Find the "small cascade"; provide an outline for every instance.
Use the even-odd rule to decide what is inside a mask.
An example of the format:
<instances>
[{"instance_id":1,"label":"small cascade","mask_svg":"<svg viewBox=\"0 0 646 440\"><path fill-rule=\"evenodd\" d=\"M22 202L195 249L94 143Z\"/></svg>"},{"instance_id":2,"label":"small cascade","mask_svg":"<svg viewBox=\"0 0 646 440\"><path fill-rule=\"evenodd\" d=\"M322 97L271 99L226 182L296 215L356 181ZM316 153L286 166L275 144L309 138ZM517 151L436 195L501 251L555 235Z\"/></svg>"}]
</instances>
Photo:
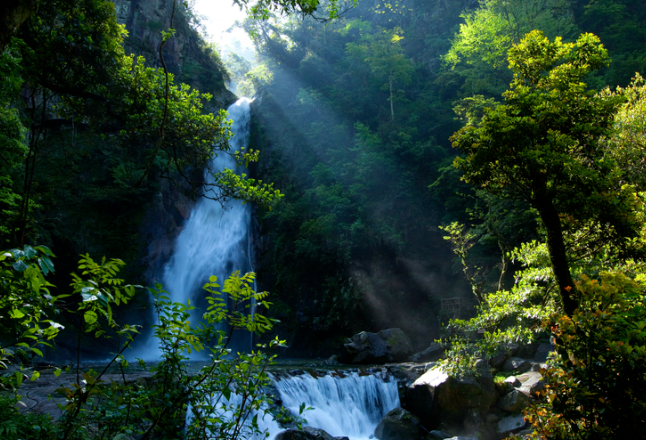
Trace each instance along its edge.
<instances>
[{"instance_id":1,"label":"small cascade","mask_svg":"<svg viewBox=\"0 0 646 440\"><path fill-rule=\"evenodd\" d=\"M377 425L389 411L400 406L397 383L389 374L381 372L367 375L354 372L345 374L338 373L317 377L306 374L283 378L275 378L275 387L279 391L283 405L293 413L297 414L302 403L314 409L302 413L309 426L322 429L334 436L347 436L352 440L367 439L372 436ZM274 433L270 432L272 439Z\"/></svg>"}]
</instances>

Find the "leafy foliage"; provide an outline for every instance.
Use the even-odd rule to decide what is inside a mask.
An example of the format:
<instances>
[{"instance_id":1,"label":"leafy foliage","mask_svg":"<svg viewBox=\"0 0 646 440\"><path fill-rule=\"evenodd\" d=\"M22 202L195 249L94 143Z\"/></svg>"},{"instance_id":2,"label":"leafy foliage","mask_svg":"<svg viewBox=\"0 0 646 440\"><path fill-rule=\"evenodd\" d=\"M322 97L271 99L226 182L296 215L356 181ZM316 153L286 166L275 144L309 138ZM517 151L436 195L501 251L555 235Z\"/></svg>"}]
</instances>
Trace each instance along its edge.
<instances>
[{"instance_id":1,"label":"leafy foliage","mask_svg":"<svg viewBox=\"0 0 646 440\"><path fill-rule=\"evenodd\" d=\"M122 372L129 364L122 355L138 331L130 325L119 326L112 318L112 306L130 301L136 286L125 285L117 276L123 261L113 260L96 263L85 254L79 262L80 275L74 275L73 291L83 297L74 315L98 336L108 336L106 327L116 329L125 339L110 363L101 372L89 371L82 374L82 380L56 391L67 397L62 420L19 414L15 408L16 399L4 394L0 397L0 413L12 415L0 424L2 438L83 439L123 438L135 435L145 438L180 438L197 439L218 438L237 439L265 433L259 428L258 419L271 402L263 391L269 380L265 370L276 355L265 353L285 344L277 338L253 352L233 354L227 346L233 331L242 329L258 334L271 330L273 321L261 314L244 312L255 302L261 307L270 307L266 292L256 293L252 288L255 276L252 272L242 276L237 272L225 281L221 292L215 276L205 284L206 300L210 305L199 325L191 325L190 311L195 307L172 302L160 284L151 290L155 298L155 309L159 320L154 330L160 349L160 361L149 368L140 360L140 365L154 374L148 382L106 382L101 378L116 361ZM46 288L53 286L44 280L53 269L50 252L46 247L26 248L3 254L2 291L1 314L12 319L2 319L2 343L18 349L25 348L39 356L43 353L36 347L52 340L62 328L46 315L61 313L63 294L53 298ZM6 369L11 362L21 367L15 375L3 378L3 384L19 389L24 376L21 359L3 344L1 368ZM208 350L211 361L197 372L189 371L187 363L190 353ZM32 380L38 379L38 372L34 371ZM227 298L233 306L227 309ZM190 422L185 427L187 412Z\"/></svg>"},{"instance_id":2,"label":"leafy foliage","mask_svg":"<svg viewBox=\"0 0 646 440\"><path fill-rule=\"evenodd\" d=\"M547 322L556 339L556 350L558 355L553 364L545 373L547 388L543 402L527 411L528 417L536 429L537 437L551 439L584 439L625 436L643 428L646 411L643 394L646 389L646 377L644 373L646 358L643 274L638 282L619 272L605 272L596 279L583 276L577 284L581 306L571 318L555 315Z\"/></svg>"}]
</instances>

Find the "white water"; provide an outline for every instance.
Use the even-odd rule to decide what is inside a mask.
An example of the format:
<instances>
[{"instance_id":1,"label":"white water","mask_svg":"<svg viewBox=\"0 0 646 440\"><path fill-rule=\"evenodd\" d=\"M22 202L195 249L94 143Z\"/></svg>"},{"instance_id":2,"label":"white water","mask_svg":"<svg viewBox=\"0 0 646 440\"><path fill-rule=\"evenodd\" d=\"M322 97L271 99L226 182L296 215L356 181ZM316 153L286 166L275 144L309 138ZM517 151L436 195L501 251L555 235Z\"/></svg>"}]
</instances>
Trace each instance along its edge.
<instances>
[{"instance_id":1,"label":"white water","mask_svg":"<svg viewBox=\"0 0 646 440\"><path fill-rule=\"evenodd\" d=\"M202 287L211 275L217 275L219 285L235 270L240 270L242 274L251 269L249 250L250 204L243 205L241 201L230 200L224 206L218 201L203 197L198 200L184 228L177 239L173 256L165 268L163 282L173 301L186 304L187 300L199 307L199 298L202 293ZM230 142L232 152L248 145L250 112L248 99L242 98L228 108L229 116L233 121L232 131L234 135ZM227 168L234 169L236 165L234 159L224 153L212 158L210 169L217 172ZM205 181L212 184L215 179L207 167L205 174ZM204 190L207 197L219 197L217 189Z\"/></svg>"},{"instance_id":2,"label":"white water","mask_svg":"<svg viewBox=\"0 0 646 440\"><path fill-rule=\"evenodd\" d=\"M308 374L288 377L274 378L274 384L280 395L283 405L294 415L298 415L302 403L307 408L313 408L303 412L302 416L306 421L305 426L322 429L333 436L345 436L352 440L367 440L372 436L378 424L389 411L400 406L396 380L386 373L363 375L356 373L344 373L345 377L330 374L316 378ZM277 435L284 430L273 418L270 413L263 410L258 412L252 411L247 418L248 423L257 413L258 417L258 426L261 431L269 433L268 440L274 440ZM228 401L220 396L221 402L218 407L223 409L219 416L227 420L233 420L234 415L231 407L241 404L241 398L234 393ZM256 440L264 440L265 436L249 435L250 430L242 430L247 432L246 437ZM189 407L188 420L193 416Z\"/></svg>"},{"instance_id":3,"label":"white water","mask_svg":"<svg viewBox=\"0 0 646 440\"><path fill-rule=\"evenodd\" d=\"M228 200L224 205L215 199L221 194L216 187L207 185L204 189L204 195L197 202L176 241L173 255L164 268L163 285L168 292L172 301L187 304L189 300L196 309L192 315L192 324L198 323L207 306L202 288L212 274L216 276L221 287L230 274L238 269L243 274L252 270L250 247L251 210L249 205L237 200ZM250 128L250 99L242 98L228 108L229 116L233 121L231 130L234 134L230 141L231 153L247 147ZM215 180L213 174L226 168L236 169L235 160L227 154L221 153L213 158L204 173L207 184L213 184ZM151 334L149 341L134 349L133 358L140 357L147 360L159 360L160 351ZM234 351L249 351L251 347L251 336L247 333L234 334L229 346Z\"/></svg>"},{"instance_id":4,"label":"white water","mask_svg":"<svg viewBox=\"0 0 646 440\"><path fill-rule=\"evenodd\" d=\"M275 380L275 385L279 392L284 406L294 414L298 414L299 408L302 403L314 409L302 413L309 426L322 429L334 436L346 436L353 440L364 440L372 436L377 425L389 411L400 406L396 380L384 374L359 375L355 372L342 377L327 375L323 377L315 378L308 374ZM277 433L270 430L270 438L274 438Z\"/></svg>"}]
</instances>

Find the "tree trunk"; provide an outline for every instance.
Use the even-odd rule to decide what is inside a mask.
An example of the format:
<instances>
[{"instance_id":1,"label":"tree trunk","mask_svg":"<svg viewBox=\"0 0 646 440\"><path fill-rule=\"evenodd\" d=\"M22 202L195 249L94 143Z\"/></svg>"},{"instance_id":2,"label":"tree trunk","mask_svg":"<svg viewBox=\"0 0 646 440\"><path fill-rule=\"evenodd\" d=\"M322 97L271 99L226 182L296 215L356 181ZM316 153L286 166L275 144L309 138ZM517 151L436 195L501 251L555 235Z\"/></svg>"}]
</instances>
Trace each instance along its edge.
<instances>
[{"instance_id":1,"label":"tree trunk","mask_svg":"<svg viewBox=\"0 0 646 440\"><path fill-rule=\"evenodd\" d=\"M559 286L559 291L564 312L571 317L578 306L578 302L574 299L575 289L574 283L569 268L559 215L551 201L546 197L541 197L534 200L533 205L539 212L543 224L546 230L547 235L546 239L551 262L554 275Z\"/></svg>"},{"instance_id":2,"label":"tree trunk","mask_svg":"<svg viewBox=\"0 0 646 440\"><path fill-rule=\"evenodd\" d=\"M395 122L394 121L394 112L393 93L393 84L392 77L389 82L390 86L390 97L391 117L391 121Z\"/></svg>"}]
</instances>

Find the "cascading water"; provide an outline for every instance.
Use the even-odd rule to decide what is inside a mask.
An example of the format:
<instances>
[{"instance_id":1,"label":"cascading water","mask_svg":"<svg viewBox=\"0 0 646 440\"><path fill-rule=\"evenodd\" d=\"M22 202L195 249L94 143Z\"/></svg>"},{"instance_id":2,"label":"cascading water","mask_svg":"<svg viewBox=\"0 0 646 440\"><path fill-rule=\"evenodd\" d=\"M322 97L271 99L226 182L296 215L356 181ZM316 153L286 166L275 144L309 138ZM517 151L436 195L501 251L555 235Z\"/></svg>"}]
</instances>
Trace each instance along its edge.
<instances>
[{"instance_id":1,"label":"cascading water","mask_svg":"<svg viewBox=\"0 0 646 440\"><path fill-rule=\"evenodd\" d=\"M195 308L192 321L199 322L200 316L206 309L202 288L211 275L216 275L220 286L232 272L238 270L243 274L251 270L250 239L251 213L249 205L237 200L228 200L224 205L215 199L220 195L216 187L208 185L204 188L205 196L198 200L176 242L173 256L164 268L163 287L169 292L171 301L187 304L188 299ZM242 98L228 108L229 116L233 121L231 130L234 134L230 141L231 153L247 147L250 128L250 99ZM214 172L236 168L235 160L230 155L221 153L211 159L211 164L205 169L205 181L209 184L215 183ZM248 351L251 347L251 338L249 334L235 334L228 346L235 351ZM153 343L146 343L144 347L135 349L135 356L152 360L158 358L158 351Z\"/></svg>"},{"instance_id":2,"label":"cascading water","mask_svg":"<svg viewBox=\"0 0 646 440\"><path fill-rule=\"evenodd\" d=\"M313 409L302 413L309 426L322 429L334 436L346 436L353 440L366 439L372 436L377 425L389 411L400 406L397 384L393 378L384 373L362 375L356 373L330 374L316 378L308 374L279 379L275 378L275 386L279 392L284 406L296 415L302 402ZM270 432L272 439L276 433Z\"/></svg>"},{"instance_id":3,"label":"cascading water","mask_svg":"<svg viewBox=\"0 0 646 440\"><path fill-rule=\"evenodd\" d=\"M388 373L380 372L373 374L361 374L354 372L334 372L323 376L315 377L307 374L273 377L274 386L279 393L282 405L294 415L298 414L302 404L309 409L302 414L307 426L321 429L334 436L349 437L350 440L367 440L372 437L378 424L389 411L400 406L397 383ZM255 415L261 432L267 431L269 440L273 440L283 430L266 409L257 412L253 410L247 417L247 424ZM242 399L234 393L228 400L218 395L219 408L229 408L225 411L221 412L217 415L224 420L234 421L234 416L230 406L240 405ZM265 435L253 435L247 437L254 440L265 440ZM241 431L251 432L248 426ZM189 420L193 415L189 409Z\"/></svg>"}]
</instances>

